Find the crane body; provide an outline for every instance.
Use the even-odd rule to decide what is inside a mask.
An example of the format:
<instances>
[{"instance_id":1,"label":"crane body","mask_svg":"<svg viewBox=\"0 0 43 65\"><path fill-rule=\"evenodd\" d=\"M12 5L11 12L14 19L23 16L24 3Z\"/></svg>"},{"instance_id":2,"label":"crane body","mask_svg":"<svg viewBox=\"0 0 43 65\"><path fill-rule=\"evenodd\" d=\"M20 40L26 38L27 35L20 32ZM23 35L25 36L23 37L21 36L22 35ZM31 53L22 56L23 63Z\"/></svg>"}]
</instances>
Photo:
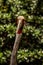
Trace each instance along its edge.
<instances>
[{"instance_id":1,"label":"crane body","mask_svg":"<svg viewBox=\"0 0 43 65\"><path fill-rule=\"evenodd\" d=\"M19 16L17 19L17 23L19 23L17 25L16 36L14 44L13 49L11 56L11 58L10 65L17 65L17 53L19 46L19 44L21 40L22 35L22 31L24 24L25 20L23 16Z\"/></svg>"}]
</instances>

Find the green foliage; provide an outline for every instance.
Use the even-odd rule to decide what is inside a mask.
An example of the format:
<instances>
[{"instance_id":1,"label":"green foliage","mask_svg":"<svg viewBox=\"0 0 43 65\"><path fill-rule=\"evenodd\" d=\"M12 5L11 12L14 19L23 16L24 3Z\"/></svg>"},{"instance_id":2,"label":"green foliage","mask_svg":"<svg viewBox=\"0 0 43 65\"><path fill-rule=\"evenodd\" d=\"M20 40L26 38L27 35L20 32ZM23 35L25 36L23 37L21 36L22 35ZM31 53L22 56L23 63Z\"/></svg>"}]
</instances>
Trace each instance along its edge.
<instances>
[{"instance_id":1,"label":"green foliage","mask_svg":"<svg viewBox=\"0 0 43 65\"><path fill-rule=\"evenodd\" d=\"M11 53L11 51L9 50L5 50L4 52L0 52L0 63L3 64L7 62L7 57L8 59Z\"/></svg>"},{"instance_id":2,"label":"green foliage","mask_svg":"<svg viewBox=\"0 0 43 65\"><path fill-rule=\"evenodd\" d=\"M6 62L6 57L2 54L4 53L0 52L0 62L1 64L5 62Z\"/></svg>"},{"instance_id":3,"label":"green foliage","mask_svg":"<svg viewBox=\"0 0 43 65\"><path fill-rule=\"evenodd\" d=\"M17 55L18 62L27 61L28 62L32 62L36 59L40 59L42 61L42 65L43 65L43 1L39 0L0 0L0 62L1 64L9 62L10 58L9 60L11 53L14 42L16 30L16 17L20 15L23 15L25 17L26 21L27 24L28 22L28 25L24 26L22 40L21 41L20 48Z\"/></svg>"},{"instance_id":4,"label":"green foliage","mask_svg":"<svg viewBox=\"0 0 43 65\"><path fill-rule=\"evenodd\" d=\"M28 61L32 62L36 59L40 59L42 60L40 61L43 61L43 59L41 59L43 57L43 50L41 49L39 50L35 49L32 51L31 51L27 49L21 49L18 51L18 55L17 58L19 62L25 61L25 59L27 63L27 61L30 62Z\"/></svg>"},{"instance_id":5,"label":"green foliage","mask_svg":"<svg viewBox=\"0 0 43 65\"><path fill-rule=\"evenodd\" d=\"M13 26L15 25L12 25L11 23L5 26L6 27L5 31L6 29L6 33L7 31L8 33L7 37L11 37L10 38L14 37L16 27Z\"/></svg>"}]
</instances>

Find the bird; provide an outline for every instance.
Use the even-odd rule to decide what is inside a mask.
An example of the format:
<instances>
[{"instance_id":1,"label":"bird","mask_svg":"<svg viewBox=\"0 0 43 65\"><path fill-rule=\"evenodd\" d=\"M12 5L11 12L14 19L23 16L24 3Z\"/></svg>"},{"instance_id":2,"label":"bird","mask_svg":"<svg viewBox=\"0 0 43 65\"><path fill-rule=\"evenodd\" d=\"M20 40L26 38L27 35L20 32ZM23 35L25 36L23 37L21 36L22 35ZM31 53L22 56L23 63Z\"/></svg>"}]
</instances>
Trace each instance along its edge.
<instances>
[{"instance_id":1,"label":"bird","mask_svg":"<svg viewBox=\"0 0 43 65\"><path fill-rule=\"evenodd\" d=\"M24 16L18 16L17 18L17 22L16 20L17 24L16 35L14 44L11 56L10 65L17 65L17 53L19 46L21 40L23 27L25 23L25 19Z\"/></svg>"}]
</instances>

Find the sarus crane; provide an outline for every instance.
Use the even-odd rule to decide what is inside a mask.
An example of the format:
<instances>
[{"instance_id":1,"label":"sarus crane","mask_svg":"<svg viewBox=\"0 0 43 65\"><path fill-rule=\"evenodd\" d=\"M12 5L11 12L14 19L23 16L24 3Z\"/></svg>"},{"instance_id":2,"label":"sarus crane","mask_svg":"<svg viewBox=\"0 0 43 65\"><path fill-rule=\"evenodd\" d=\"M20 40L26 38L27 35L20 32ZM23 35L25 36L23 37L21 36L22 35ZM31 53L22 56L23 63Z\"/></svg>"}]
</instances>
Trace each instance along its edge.
<instances>
[{"instance_id":1,"label":"sarus crane","mask_svg":"<svg viewBox=\"0 0 43 65\"><path fill-rule=\"evenodd\" d=\"M18 16L17 19L17 27L16 32L16 36L14 44L13 49L11 56L10 65L17 65L17 53L19 46L20 41L22 36L22 30L25 23L25 19L24 16Z\"/></svg>"}]
</instances>

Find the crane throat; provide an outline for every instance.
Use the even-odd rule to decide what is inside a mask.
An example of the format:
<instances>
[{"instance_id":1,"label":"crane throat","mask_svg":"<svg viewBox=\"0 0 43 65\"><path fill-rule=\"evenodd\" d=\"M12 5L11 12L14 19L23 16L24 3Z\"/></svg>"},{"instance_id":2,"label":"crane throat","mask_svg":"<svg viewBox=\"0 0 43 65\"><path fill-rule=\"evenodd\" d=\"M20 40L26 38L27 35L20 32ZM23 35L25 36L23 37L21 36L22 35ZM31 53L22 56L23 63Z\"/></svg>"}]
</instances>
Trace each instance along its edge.
<instances>
[{"instance_id":1,"label":"crane throat","mask_svg":"<svg viewBox=\"0 0 43 65\"><path fill-rule=\"evenodd\" d=\"M22 32L23 26L21 26L17 32L17 34L21 34Z\"/></svg>"},{"instance_id":2,"label":"crane throat","mask_svg":"<svg viewBox=\"0 0 43 65\"><path fill-rule=\"evenodd\" d=\"M21 34L22 33L23 25L24 27L24 22L21 20L19 20L18 23L16 32L17 34Z\"/></svg>"}]
</instances>

